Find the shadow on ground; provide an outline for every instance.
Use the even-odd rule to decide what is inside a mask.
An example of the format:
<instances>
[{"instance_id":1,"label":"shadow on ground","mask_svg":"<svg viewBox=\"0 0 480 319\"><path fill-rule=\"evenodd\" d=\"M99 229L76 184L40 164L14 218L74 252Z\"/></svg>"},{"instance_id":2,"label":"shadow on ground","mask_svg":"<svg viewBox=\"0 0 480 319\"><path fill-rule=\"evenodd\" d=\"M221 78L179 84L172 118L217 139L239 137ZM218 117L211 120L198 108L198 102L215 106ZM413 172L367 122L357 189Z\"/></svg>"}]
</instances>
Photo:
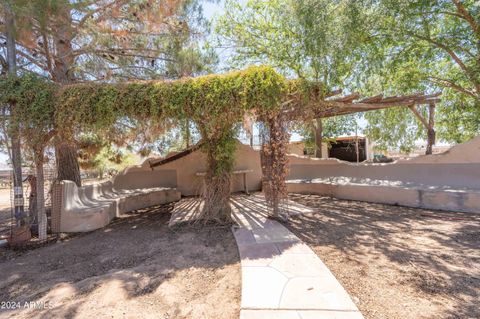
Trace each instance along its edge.
<instances>
[{"instance_id":1,"label":"shadow on ground","mask_svg":"<svg viewBox=\"0 0 480 319\"><path fill-rule=\"evenodd\" d=\"M115 220L105 228L37 249L18 253L0 251L0 277L0 301L13 301L21 303L22 309L10 310L0 310L0 317L35 318L61 317L66 318L118 317L147 318L238 318L240 301L240 271L238 251L230 227L210 226L199 227L185 226L172 229L167 226L170 216L171 206L163 206L150 210L133 212L128 217ZM22 304L26 301L47 301L52 309L24 309Z\"/></svg>"},{"instance_id":2,"label":"shadow on ground","mask_svg":"<svg viewBox=\"0 0 480 319\"><path fill-rule=\"evenodd\" d=\"M349 292L366 318L480 318L480 308L478 304L480 296L480 216L473 214L434 211L335 199L313 195L298 195L292 194L290 199L315 209L315 213L293 216L284 224L311 246Z\"/></svg>"}]
</instances>

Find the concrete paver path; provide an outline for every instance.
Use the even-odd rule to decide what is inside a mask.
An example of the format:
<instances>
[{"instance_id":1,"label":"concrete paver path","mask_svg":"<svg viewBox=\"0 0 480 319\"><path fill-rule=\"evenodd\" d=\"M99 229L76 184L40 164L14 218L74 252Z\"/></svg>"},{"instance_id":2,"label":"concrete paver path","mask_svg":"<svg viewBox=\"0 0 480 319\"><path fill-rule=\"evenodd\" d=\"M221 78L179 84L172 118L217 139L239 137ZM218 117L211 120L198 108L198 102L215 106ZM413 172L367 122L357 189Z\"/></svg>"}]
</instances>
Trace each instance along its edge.
<instances>
[{"instance_id":1,"label":"concrete paver path","mask_svg":"<svg viewBox=\"0 0 480 319\"><path fill-rule=\"evenodd\" d=\"M234 226L233 231L240 253L242 273L242 280L241 319L285 318L306 319L314 318L337 319L359 319L363 317L344 289L325 265L312 250L297 237L281 224L266 217L265 210L258 209L260 205L265 205L265 201L257 195L248 197L237 196L232 199L234 216L239 226ZM309 208L289 201L289 211L295 213L309 212Z\"/></svg>"},{"instance_id":2,"label":"concrete paver path","mask_svg":"<svg viewBox=\"0 0 480 319\"><path fill-rule=\"evenodd\" d=\"M232 228L237 243L241 260L242 290L240 319L362 319L363 317L344 289L325 265L311 249L296 236L281 224L268 218L268 207L263 194L257 193L252 195L235 195L231 197L232 217L237 225ZM198 198L186 198L176 204L171 216L170 225L195 220L198 216L203 204L202 200ZM296 214L311 213L312 209L288 200L286 207L289 215Z\"/></svg>"}]
</instances>

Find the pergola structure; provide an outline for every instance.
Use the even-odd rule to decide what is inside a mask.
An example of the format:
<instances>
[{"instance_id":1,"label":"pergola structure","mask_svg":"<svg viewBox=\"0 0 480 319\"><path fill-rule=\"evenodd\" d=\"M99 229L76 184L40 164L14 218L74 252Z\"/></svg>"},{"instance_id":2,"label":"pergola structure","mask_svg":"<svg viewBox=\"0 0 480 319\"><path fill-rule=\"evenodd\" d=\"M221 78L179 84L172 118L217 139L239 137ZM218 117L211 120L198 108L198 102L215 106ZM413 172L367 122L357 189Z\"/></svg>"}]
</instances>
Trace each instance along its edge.
<instances>
[{"instance_id":1,"label":"pergola structure","mask_svg":"<svg viewBox=\"0 0 480 319\"><path fill-rule=\"evenodd\" d=\"M169 81L157 81L114 83L82 83L58 87L42 80L22 79L7 79L2 82L1 101L6 104L14 102L16 106L12 121L24 128L25 138L31 142L38 166L41 172L47 142L53 133L58 138L68 139L65 134L56 134L62 131L76 133L88 133L103 134L108 137L115 134L117 125L126 121L145 123L154 127L168 127L173 122L192 121L198 129L203 143L201 147L207 158L206 186L203 196L205 202L202 219L228 223L231 219L229 212L230 181L235 159L235 128L242 122L247 123L251 118L260 123L262 180L265 197L272 210L272 215L278 215L281 201L286 197L286 177L288 170L287 148L290 138L288 128L291 121L302 121L394 107L409 107L428 130L428 138L431 151L435 136L433 125L434 109L440 94L419 94L385 97L381 95L362 99L358 93L337 97L343 92L337 91L326 94L321 83L287 79L268 66L255 66L242 71ZM416 107L425 104L430 106L428 119L422 116Z\"/></svg>"},{"instance_id":2,"label":"pergola structure","mask_svg":"<svg viewBox=\"0 0 480 319\"><path fill-rule=\"evenodd\" d=\"M367 98L359 99L360 95L357 93L352 94L342 97L333 99L332 102L336 104L331 107L333 109L325 110L321 116L325 118L331 116L329 112L336 111L336 115L343 115L357 112L361 112L384 109L394 107L408 107L420 121L427 131L427 145L426 154L432 154L432 148L435 143L434 116L436 103L440 102L441 91L433 94L428 94L418 93L409 95L384 97L382 94ZM428 105L428 118L425 118L417 109L416 105Z\"/></svg>"},{"instance_id":3,"label":"pergola structure","mask_svg":"<svg viewBox=\"0 0 480 319\"><path fill-rule=\"evenodd\" d=\"M431 154L433 145L435 144L435 138L434 119L436 103L441 101L440 97L442 93L438 92L433 94L418 93L407 95L384 96L383 94L365 98L361 98L360 93L354 93L338 97L342 92L342 90L337 90L326 94L323 107L314 109L312 117L318 119L369 111L385 109L396 107L408 107L420 121L427 131L427 145L426 154ZM424 117L417 109L417 105L428 105L428 118ZM289 116L294 118L298 110L295 108L288 109Z\"/></svg>"}]
</instances>

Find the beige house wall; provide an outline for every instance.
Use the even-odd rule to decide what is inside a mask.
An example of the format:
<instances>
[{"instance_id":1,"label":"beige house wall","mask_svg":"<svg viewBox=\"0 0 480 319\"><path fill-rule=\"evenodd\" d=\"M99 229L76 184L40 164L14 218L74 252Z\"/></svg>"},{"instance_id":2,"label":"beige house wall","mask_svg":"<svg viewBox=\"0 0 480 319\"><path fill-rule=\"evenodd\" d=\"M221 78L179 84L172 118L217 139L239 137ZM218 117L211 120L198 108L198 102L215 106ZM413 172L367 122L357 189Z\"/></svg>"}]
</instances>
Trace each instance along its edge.
<instances>
[{"instance_id":1,"label":"beige house wall","mask_svg":"<svg viewBox=\"0 0 480 319\"><path fill-rule=\"evenodd\" d=\"M302 142L293 142L288 145L287 150L288 154L303 156L304 156L304 152L305 144ZM328 158L329 156L328 147L327 143L322 143L322 158Z\"/></svg>"},{"instance_id":2,"label":"beige house wall","mask_svg":"<svg viewBox=\"0 0 480 319\"><path fill-rule=\"evenodd\" d=\"M456 146L442 154L425 156L384 164L355 164L332 159L319 159L290 154L290 169L287 186L289 192L317 194L346 199L407 206L480 213L480 136L471 141ZM103 227L115 217L129 211L179 200L181 195L197 195L203 185L203 177L195 175L206 171L205 155L200 151L196 151L186 156L151 170L148 161L141 165L130 167L119 174L111 181L95 185L90 185L78 188L73 182L64 181L55 186L53 202L59 204L54 207L52 215L52 229L56 232L68 232L89 231ZM252 191L260 190L262 176L259 152L246 145L238 143L234 170L252 170L248 175L248 188ZM243 175L234 175L232 186L234 192L243 190Z\"/></svg>"},{"instance_id":3,"label":"beige house wall","mask_svg":"<svg viewBox=\"0 0 480 319\"><path fill-rule=\"evenodd\" d=\"M129 167L114 178L114 185L120 185L126 189L138 188L139 184L144 187L173 187L180 191L183 196L198 195L203 187L203 177L195 175L206 171L206 161L205 154L201 151L196 151L188 155L179 159L158 167L151 169L147 159L142 165ZM261 189L261 175L260 156L259 152L244 144L238 143L234 170L253 170L247 174L247 186L250 191L257 191ZM232 192L238 192L243 190L243 176L240 174L234 174L232 180Z\"/></svg>"}]
</instances>

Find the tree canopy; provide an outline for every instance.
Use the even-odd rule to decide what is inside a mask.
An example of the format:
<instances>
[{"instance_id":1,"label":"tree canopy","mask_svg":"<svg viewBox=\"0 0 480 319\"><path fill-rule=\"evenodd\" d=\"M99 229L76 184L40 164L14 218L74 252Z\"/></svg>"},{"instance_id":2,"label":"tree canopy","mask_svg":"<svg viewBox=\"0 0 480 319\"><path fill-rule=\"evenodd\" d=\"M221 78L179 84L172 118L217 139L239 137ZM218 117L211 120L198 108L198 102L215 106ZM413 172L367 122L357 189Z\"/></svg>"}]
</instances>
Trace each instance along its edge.
<instances>
[{"instance_id":1,"label":"tree canopy","mask_svg":"<svg viewBox=\"0 0 480 319\"><path fill-rule=\"evenodd\" d=\"M480 132L478 87L479 77L479 6L474 1L442 0L427 1L423 0L407 1L376 0L362 1L304 1L249 0L245 2L226 1L226 13L218 20L216 28L223 46L231 48L234 62L241 64L268 62L287 75L321 80L331 90L337 87L345 87L370 95L381 93L392 94L410 94L416 92L433 92L444 88L444 98L436 113L439 135L441 139L451 142L460 142L470 138ZM367 126L365 132L385 148L400 148L405 151L411 150L415 142L425 136L425 130L413 113L402 109L393 109L367 113L365 117ZM347 118L339 127L349 126L346 132L352 132L355 126L355 119ZM329 125L324 122L325 134L329 135ZM420 107L419 111L425 114L426 108Z\"/></svg>"},{"instance_id":2,"label":"tree canopy","mask_svg":"<svg viewBox=\"0 0 480 319\"><path fill-rule=\"evenodd\" d=\"M233 61L241 65L260 62L270 64L286 75L314 81L321 81L328 91L340 87L351 78L361 57L362 49L368 39L368 32L371 18L367 11L362 11L366 6L366 1L343 0L334 2L326 0L318 1L288 1L270 0L266 1L248 1L244 4L236 1L227 1L225 5L228 9L217 23L216 30L219 34L222 45L233 48ZM355 116L351 115L337 118L325 119L322 123L301 122L297 126L304 136L308 137L313 135L312 131L323 131L323 135L348 134L355 125Z\"/></svg>"},{"instance_id":3,"label":"tree canopy","mask_svg":"<svg viewBox=\"0 0 480 319\"><path fill-rule=\"evenodd\" d=\"M420 0L404 2L400 1L381 0L375 2L376 24L372 30L373 39L366 56L364 74L359 81L367 92L378 91L379 87L384 92L403 94L418 91L433 91L438 88L443 89L443 98L436 113L439 138L449 142L463 142L480 133L480 101L478 93L480 77L480 40L479 25L480 7L473 1L443 0L427 1ZM406 150L411 149L414 142L422 137L421 125L411 113L400 110L386 110L365 114L368 122L367 132L386 146L398 145Z\"/></svg>"}]
</instances>

